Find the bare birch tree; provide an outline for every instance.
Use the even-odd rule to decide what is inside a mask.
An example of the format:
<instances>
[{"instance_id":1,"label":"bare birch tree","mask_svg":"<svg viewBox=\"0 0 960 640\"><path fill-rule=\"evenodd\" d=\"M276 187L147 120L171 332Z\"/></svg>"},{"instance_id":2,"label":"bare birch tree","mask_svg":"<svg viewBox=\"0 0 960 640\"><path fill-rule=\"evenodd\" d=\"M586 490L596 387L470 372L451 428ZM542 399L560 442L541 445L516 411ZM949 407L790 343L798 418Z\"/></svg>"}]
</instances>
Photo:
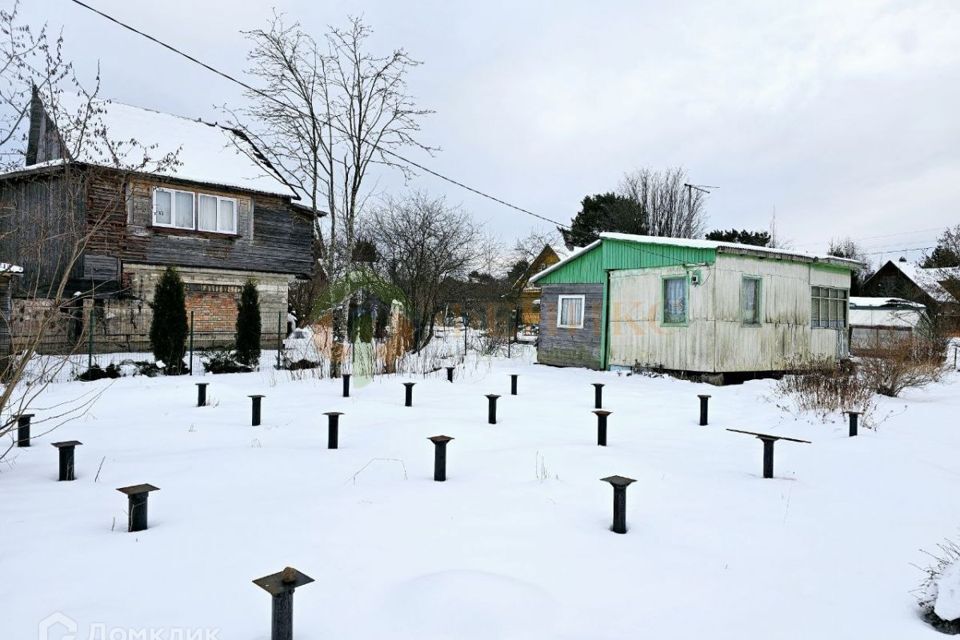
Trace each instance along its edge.
<instances>
[{"instance_id":1,"label":"bare birch tree","mask_svg":"<svg viewBox=\"0 0 960 640\"><path fill-rule=\"evenodd\" d=\"M250 44L248 74L257 82L257 90L246 93L252 104L236 113L237 119L249 122L244 128L266 153L285 179L297 189L313 212L327 214L318 220L315 233L323 279L328 283L348 277L352 266L358 219L369 191L367 185L373 166L393 167L408 175L410 169L390 152L409 147L433 151L417 139L421 118L431 112L417 107L407 88L407 74L420 64L400 48L382 57L367 50L372 29L359 18L350 18L345 28L331 27L319 43L296 23L288 24L276 13L266 28L245 32ZM334 307L316 310L322 313L333 312L334 342L333 375L338 375L339 348L345 338L347 300L333 300Z\"/></svg>"}]
</instances>

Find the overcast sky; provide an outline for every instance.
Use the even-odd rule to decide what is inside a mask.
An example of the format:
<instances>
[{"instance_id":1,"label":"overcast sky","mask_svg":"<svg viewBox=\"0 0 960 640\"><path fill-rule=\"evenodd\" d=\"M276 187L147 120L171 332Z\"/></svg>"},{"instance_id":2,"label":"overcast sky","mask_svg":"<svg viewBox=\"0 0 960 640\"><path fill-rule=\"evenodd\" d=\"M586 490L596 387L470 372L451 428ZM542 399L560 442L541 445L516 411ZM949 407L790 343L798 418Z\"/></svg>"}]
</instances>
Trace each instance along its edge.
<instances>
[{"instance_id":1,"label":"overcast sky","mask_svg":"<svg viewBox=\"0 0 960 640\"><path fill-rule=\"evenodd\" d=\"M420 105L437 111L424 122L423 142L443 148L433 159L411 154L436 170L553 219L569 221L584 195L613 190L625 170L683 165L695 183L720 186L709 198L710 228L768 228L775 209L778 231L800 249L823 251L831 237L853 236L879 259L897 256L902 248L931 246L944 226L960 223L960 7L958 0L750 2L449 2L369 2L200 0L153 2L86 0L90 4L234 74L244 71L247 44L238 31L262 26L274 5L318 36L351 13L361 13L376 31L372 45L381 53L400 46L425 64L414 71L409 84ZM242 102L241 89L66 0L28 0L22 10L29 20L63 28L68 54L87 73L100 60L104 97L187 116L218 119L214 104ZM482 221L506 244L545 224L425 175L408 186L446 195ZM401 180L386 175L377 182L380 191L404 188Z\"/></svg>"}]
</instances>

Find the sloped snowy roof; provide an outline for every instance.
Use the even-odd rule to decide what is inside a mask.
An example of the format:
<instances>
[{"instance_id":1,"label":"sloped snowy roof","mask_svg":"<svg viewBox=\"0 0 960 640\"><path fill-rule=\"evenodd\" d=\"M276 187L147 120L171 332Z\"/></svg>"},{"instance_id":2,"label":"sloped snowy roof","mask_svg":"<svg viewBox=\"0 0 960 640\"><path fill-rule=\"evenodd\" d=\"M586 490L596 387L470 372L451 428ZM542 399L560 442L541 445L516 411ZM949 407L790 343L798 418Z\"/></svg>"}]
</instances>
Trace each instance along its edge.
<instances>
[{"instance_id":1,"label":"sloped snowy roof","mask_svg":"<svg viewBox=\"0 0 960 640\"><path fill-rule=\"evenodd\" d=\"M923 268L913 263L896 261L890 261L894 266L932 298L938 302L949 302L955 300L954 296L940 283L951 278L960 279L960 267L946 268Z\"/></svg>"},{"instance_id":2,"label":"sloped snowy roof","mask_svg":"<svg viewBox=\"0 0 960 640\"><path fill-rule=\"evenodd\" d=\"M851 296L849 300L850 309L857 308L905 308L926 309L923 304L900 298Z\"/></svg>"},{"instance_id":3,"label":"sloped snowy roof","mask_svg":"<svg viewBox=\"0 0 960 640\"><path fill-rule=\"evenodd\" d=\"M828 263L858 269L863 266L859 261L827 255L815 254L789 249L773 248L727 242L698 239L672 238L607 232L600 234L600 237L638 243L646 243L690 248L713 249L723 253L742 253L765 256L778 257L785 259L797 258Z\"/></svg>"},{"instance_id":4,"label":"sloped snowy roof","mask_svg":"<svg viewBox=\"0 0 960 640\"><path fill-rule=\"evenodd\" d=\"M818 262L840 266L856 271L863 266L860 262L844 258L806 253L797 251L698 239L687 239L637 235L611 232L600 233L600 238L584 247L579 248L570 255L531 277L529 282L535 282L544 276L558 269L579 255L600 245L603 239L609 239L630 242L704 249L713 249L721 253L743 254L791 260L798 260Z\"/></svg>"},{"instance_id":5,"label":"sloped snowy roof","mask_svg":"<svg viewBox=\"0 0 960 640\"><path fill-rule=\"evenodd\" d=\"M246 137L232 129L215 124L105 100L93 99L90 104L97 111L103 111L94 116L98 125L102 124L110 140L121 141L134 140L145 146L157 146L149 152L152 157L158 158L170 153L177 153L178 164L161 173L173 178L285 196L297 197L289 185L253 159L259 156L259 152ZM66 92L58 95L58 109L62 114L63 119L74 118L86 107L87 99L77 94ZM99 165L105 164L102 157L81 149L80 154L71 160Z\"/></svg>"},{"instance_id":6,"label":"sloped snowy roof","mask_svg":"<svg viewBox=\"0 0 960 640\"><path fill-rule=\"evenodd\" d=\"M575 246L571 249L568 249L564 244L552 244L550 246L559 259L564 260L583 250L584 247L579 247Z\"/></svg>"},{"instance_id":7,"label":"sloped snowy roof","mask_svg":"<svg viewBox=\"0 0 960 640\"><path fill-rule=\"evenodd\" d=\"M14 265L7 263L0 263L0 274L23 274L23 268L20 266Z\"/></svg>"}]
</instances>

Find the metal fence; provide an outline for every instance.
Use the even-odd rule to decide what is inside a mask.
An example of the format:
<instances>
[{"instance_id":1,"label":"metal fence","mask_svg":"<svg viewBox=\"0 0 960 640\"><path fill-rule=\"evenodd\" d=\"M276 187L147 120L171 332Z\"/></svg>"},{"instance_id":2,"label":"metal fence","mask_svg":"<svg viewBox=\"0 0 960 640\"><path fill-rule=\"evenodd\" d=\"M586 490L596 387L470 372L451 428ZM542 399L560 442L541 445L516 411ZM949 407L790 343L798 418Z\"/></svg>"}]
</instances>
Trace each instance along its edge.
<instances>
[{"instance_id":1,"label":"metal fence","mask_svg":"<svg viewBox=\"0 0 960 640\"><path fill-rule=\"evenodd\" d=\"M54 324L45 326L38 340L37 333L25 332L10 332L14 351L21 351L29 345L37 352L44 355L55 355L86 356L89 364L95 364L97 356L103 354L128 353L135 360L153 360L149 326L134 326L130 323L123 323L121 328L117 328L119 323L105 320L103 310L97 307L88 307L80 313L65 315ZM232 327L226 329L223 321L204 320L196 317L196 311L188 314L188 331L184 357L187 362L193 362L193 356L207 350L232 348L236 340L236 330ZM265 350L282 350L284 340L288 333L286 314L279 313L274 323L261 322L261 347ZM25 325L23 329L35 329L30 325Z\"/></svg>"}]
</instances>

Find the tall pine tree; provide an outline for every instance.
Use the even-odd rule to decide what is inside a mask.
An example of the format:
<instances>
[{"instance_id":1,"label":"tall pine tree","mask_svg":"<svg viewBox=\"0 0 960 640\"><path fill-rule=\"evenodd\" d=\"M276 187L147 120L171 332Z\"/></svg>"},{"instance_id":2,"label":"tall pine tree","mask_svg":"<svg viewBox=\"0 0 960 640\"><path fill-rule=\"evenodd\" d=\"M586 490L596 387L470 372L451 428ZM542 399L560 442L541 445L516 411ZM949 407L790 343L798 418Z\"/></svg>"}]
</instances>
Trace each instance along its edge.
<instances>
[{"instance_id":1,"label":"tall pine tree","mask_svg":"<svg viewBox=\"0 0 960 640\"><path fill-rule=\"evenodd\" d=\"M156 359L165 363L167 373L174 374L182 373L184 369L183 359L188 331L184 286L178 272L172 267L168 267L160 278L156 286L152 304L153 314L150 331L151 348Z\"/></svg>"},{"instance_id":2,"label":"tall pine tree","mask_svg":"<svg viewBox=\"0 0 960 640\"><path fill-rule=\"evenodd\" d=\"M254 367L258 365L261 353L261 321L258 290L255 283L251 278L244 283L240 296L236 326L236 357L238 362L247 366Z\"/></svg>"}]
</instances>

